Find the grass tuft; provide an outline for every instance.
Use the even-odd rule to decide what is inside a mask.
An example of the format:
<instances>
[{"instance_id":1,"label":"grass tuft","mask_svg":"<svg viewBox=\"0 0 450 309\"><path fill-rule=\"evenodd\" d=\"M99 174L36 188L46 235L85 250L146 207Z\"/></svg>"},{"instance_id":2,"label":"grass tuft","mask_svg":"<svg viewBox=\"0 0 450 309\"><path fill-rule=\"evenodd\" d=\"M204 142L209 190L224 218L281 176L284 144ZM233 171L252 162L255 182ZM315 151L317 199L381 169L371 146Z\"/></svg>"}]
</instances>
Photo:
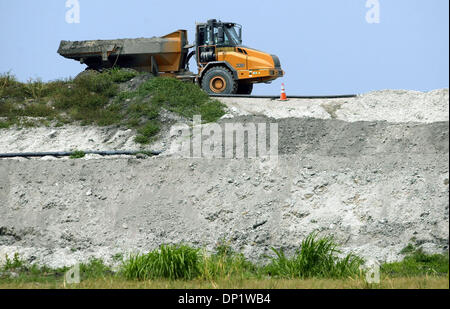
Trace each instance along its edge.
<instances>
[{"instance_id":1,"label":"grass tuft","mask_svg":"<svg viewBox=\"0 0 450 309\"><path fill-rule=\"evenodd\" d=\"M147 254L131 256L123 265L123 273L126 278L131 279L145 280L161 278L174 280L181 279L189 280L198 276L199 272L199 262L200 258L198 249L194 249L184 245L163 245L157 250L152 251Z\"/></svg>"},{"instance_id":2,"label":"grass tuft","mask_svg":"<svg viewBox=\"0 0 450 309\"><path fill-rule=\"evenodd\" d=\"M26 97L26 88L24 84L17 81L16 77L12 74L9 72L1 74L0 75L0 98L13 98L17 99L22 100Z\"/></svg>"},{"instance_id":3,"label":"grass tuft","mask_svg":"<svg viewBox=\"0 0 450 309\"><path fill-rule=\"evenodd\" d=\"M160 128L159 124L155 121L154 120L150 120L150 121L138 129L138 134L135 139L136 142L143 144L147 144L151 142L151 137L155 135L159 132Z\"/></svg>"},{"instance_id":4,"label":"grass tuft","mask_svg":"<svg viewBox=\"0 0 450 309\"><path fill-rule=\"evenodd\" d=\"M46 90L46 86L42 81L41 79L37 79L35 80L29 79L28 83L26 84L25 85L25 90L27 97L29 97L37 101L41 99L43 96Z\"/></svg>"},{"instance_id":5,"label":"grass tuft","mask_svg":"<svg viewBox=\"0 0 450 309\"><path fill-rule=\"evenodd\" d=\"M109 75L112 81L116 83L121 83L129 81L135 77L139 75L140 74L136 71L128 69L122 69L118 67L114 67L114 68L106 70L105 74Z\"/></svg>"},{"instance_id":6,"label":"grass tuft","mask_svg":"<svg viewBox=\"0 0 450 309\"><path fill-rule=\"evenodd\" d=\"M13 259L10 259L8 255L6 253L5 258L5 263L2 270L4 271L8 271L17 270L21 268L25 265L25 261L23 261L20 257L18 253L15 253Z\"/></svg>"},{"instance_id":7,"label":"grass tuft","mask_svg":"<svg viewBox=\"0 0 450 309\"><path fill-rule=\"evenodd\" d=\"M85 155L85 152L81 151L77 151L79 150L75 151L70 155L70 159L79 159L85 157L86 153Z\"/></svg>"},{"instance_id":8,"label":"grass tuft","mask_svg":"<svg viewBox=\"0 0 450 309\"><path fill-rule=\"evenodd\" d=\"M341 252L337 249L337 245L331 237L318 238L318 234L314 233L308 236L301 244L301 249L292 257L286 257L283 251L272 248L276 255L272 260L270 264L266 266L266 271L269 275L280 278L342 278L355 276L360 274L359 267L363 264L363 260L352 254L347 255L343 258L338 258L337 254Z\"/></svg>"},{"instance_id":9,"label":"grass tuft","mask_svg":"<svg viewBox=\"0 0 450 309\"><path fill-rule=\"evenodd\" d=\"M205 280L212 280L236 278L244 279L245 278L249 278L255 275L259 277L259 271L258 267L246 259L243 254L234 252L231 247L223 243L222 243L217 246L215 253L210 256L204 252L202 256L201 267L201 273L200 277Z\"/></svg>"},{"instance_id":10,"label":"grass tuft","mask_svg":"<svg viewBox=\"0 0 450 309\"><path fill-rule=\"evenodd\" d=\"M110 267L104 264L103 260L95 258L91 258L88 263L84 264L80 264L80 279L83 280L95 279L104 278L106 277L114 274Z\"/></svg>"}]
</instances>

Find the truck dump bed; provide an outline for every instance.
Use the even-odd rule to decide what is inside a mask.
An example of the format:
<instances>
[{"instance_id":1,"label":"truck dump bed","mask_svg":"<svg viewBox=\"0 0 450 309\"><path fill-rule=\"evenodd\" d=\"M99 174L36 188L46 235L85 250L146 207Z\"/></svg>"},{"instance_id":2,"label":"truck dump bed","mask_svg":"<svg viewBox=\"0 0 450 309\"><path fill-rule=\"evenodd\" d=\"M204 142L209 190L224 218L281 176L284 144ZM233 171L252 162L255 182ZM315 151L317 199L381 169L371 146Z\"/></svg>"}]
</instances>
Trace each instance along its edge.
<instances>
[{"instance_id":1,"label":"truck dump bed","mask_svg":"<svg viewBox=\"0 0 450 309\"><path fill-rule=\"evenodd\" d=\"M180 30L162 37L131 39L105 40L77 41L61 41L58 52L62 56L66 58L75 60L87 65L89 68L97 70L111 67L115 65L126 68L131 68L139 71L155 73L161 72L166 73L175 73L183 70L188 53L187 42L187 30Z\"/></svg>"}]
</instances>

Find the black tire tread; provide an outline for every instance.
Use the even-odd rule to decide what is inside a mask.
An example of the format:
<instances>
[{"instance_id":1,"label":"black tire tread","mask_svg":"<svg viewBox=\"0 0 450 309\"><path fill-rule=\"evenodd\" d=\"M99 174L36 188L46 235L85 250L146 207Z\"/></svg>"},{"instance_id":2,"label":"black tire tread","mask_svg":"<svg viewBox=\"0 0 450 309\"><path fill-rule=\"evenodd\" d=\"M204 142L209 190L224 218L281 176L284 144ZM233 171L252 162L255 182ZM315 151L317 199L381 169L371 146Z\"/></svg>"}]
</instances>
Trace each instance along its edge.
<instances>
[{"instance_id":1,"label":"black tire tread","mask_svg":"<svg viewBox=\"0 0 450 309\"><path fill-rule=\"evenodd\" d=\"M209 90L209 80L208 76L211 72L218 71L228 75L233 82L232 85L232 90L230 94L236 94L236 93L238 89L238 82L234 80L233 75L231 71L225 68L220 66L216 66L208 70L204 75L201 83L202 88L209 93L212 93L207 90L208 88Z\"/></svg>"}]
</instances>

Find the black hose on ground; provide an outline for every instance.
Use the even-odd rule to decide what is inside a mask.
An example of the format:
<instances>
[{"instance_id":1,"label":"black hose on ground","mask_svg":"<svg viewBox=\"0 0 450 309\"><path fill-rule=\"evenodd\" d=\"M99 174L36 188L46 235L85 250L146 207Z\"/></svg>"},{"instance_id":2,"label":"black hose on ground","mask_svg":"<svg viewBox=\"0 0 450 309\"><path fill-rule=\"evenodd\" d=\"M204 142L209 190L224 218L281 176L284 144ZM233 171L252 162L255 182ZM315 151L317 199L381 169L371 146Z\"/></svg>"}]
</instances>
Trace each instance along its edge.
<instances>
[{"instance_id":1,"label":"black hose on ground","mask_svg":"<svg viewBox=\"0 0 450 309\"><path fill-rule=\"evenodd\" d=\"M85 154L97 154L102 156L123 155L136 155L141 153L147 155L156 156L160 155L163 151L74 151L70 152L37 152L15 153L0 153L0 158L28 157L43 157L48 156L59 157L74 156L80 154L80 153Z\"/></svg>"}]
</instances>

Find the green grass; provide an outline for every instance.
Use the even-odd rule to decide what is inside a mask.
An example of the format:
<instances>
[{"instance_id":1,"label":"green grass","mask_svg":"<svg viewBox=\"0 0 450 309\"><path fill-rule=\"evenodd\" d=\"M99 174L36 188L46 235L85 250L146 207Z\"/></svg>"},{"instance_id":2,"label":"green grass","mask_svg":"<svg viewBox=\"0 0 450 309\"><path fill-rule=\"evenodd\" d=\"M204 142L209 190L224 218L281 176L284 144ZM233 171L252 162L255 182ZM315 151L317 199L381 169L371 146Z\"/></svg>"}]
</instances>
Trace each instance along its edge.
<instances>
[{"instance_id":1,"label":"green grass","mask_svg":"<svg viewBox=\"0 0 450 309\"><path fill-rule=\"evenodd\" d=\"M80 264L80 280L99 279L111 277L112 277L116 276L109 266L105 265L103 261L100 259L92 258L88 263L84 264Z\"/></svg>"},{"instance_id":2,"label":"green grass","mask_svg":"<svg viewBox=\"0 0 450 309\"><path fill-rule=\"evenodd\" d=\"M385 278L377 286L368 285L363 278L333 279L269 279L265 278L259 279L255 279L227 278L215 280L205 280L201 279L187 280L175 280L161 279L141 281L133 280L128 280L119 276L107 276L103 278L81 280L80 284L65 284L61 278L57 280L37 281L4 281L0 280L0 289L261 289L265 290L270 289L449 289L449 282L448 278L442 277L418 277L396 278Z\"/></svg>"},{"instance_id":3,"label":"green grass","mask_svg":"<svg viewBox=\"0 0 450 309\"><path fill-rule=\"evenodd\" d=\"M142 85L137 92L139 96L144 97L149 94L153 95L151 100L152 104L159 107L163 107L170 111L174 112L187 118L191 118L195 115L201 115L203 120L206 122L213 122L224 115L223 105L219 101L210 99L208 95L193 83L184 83L172 78L163 77L161 78L152 79Z\"/></svg>"},{"instance_id":4,"label":"green grass","mask_svg":"<svg viewBox=\"0 0 450 309\"><path fill-rule=\"evenodd\" d=\"M137 130L138 134L135 139L136 142L143 144L147 144L151 142L152 141L151 137L155 135L159 132L160 128L159 123L155 120L151 120L142 126Z\"/></svg>"},{"instance_id":5,"label":"green grass","mask_svg":"<svg viewBox=\"0 0 450 309\"><path fill-rule=\"evenodd\" d=\"M0 98L13 98L24 99L26 95L26 88L25 84L18 82L14 75L13 75L9 72L7 73L0 74Z\"/></svg>"},{"instance_id":6,"label":"green grass","mask_svg":"<svg viewBox=\"0 0 450 309\"><path fill-rule=\"evenodd\" d=\"M108 104L110 99L117 95L118 91L118 85L114 83L110 75L106 73L104 74L85 74L76 79L71 83L59 89L54 95L55 102L54 106L57 110L67 112L71 120L81 121L85 124L96 124L102 126L110 125L116 123L120 119L115 110L111 109Z\"/></svg>"},{"instance_id":7,"label":"green grass","mask_svg":"<svg viewBox=\"0 0 450 309\"><path fill-rule=\"evenodd\" d=\"M283 278L342 278L355 276L360 273L359 267L363 264L363 260L353 254L349 254L343 258L338 258L336 254L340 253L332 237L317 238L317 234L313 233L302 241L300 250L293 256L289 258L285 256L282 250L273 249L276 256L266 268L266 272L272 276Z\"/></svg>"},{"instance_id":8,"label":"green grass","mask_svg":"<svg viewBox=\"0 0 450 309\"><path fill-rule=\"evenodd\" d=\"M221 250L225 247L219 247L215 254L209 255L204 251L198 249L194 249L184 245L170 245L168 246L162 246L158 249L144 255L138 255L132 256L124 262L122 269L122 273L128 280L156 280L154 279L187 280L199 279L206 280L214 280L228 278L248 278L256 276L261 277L259 268L250 262L241 254L234 253L227 246L227 250Z\"/></svg>"},{"instance_id":9,"label":"green grass","mask_svg":"<svg viewBox=\"0 0 450 309\"><path fill-rule=\"evenodd\" d=\"M117 95L115 102L118 104L129 101L127 108L127 123L129 127L138 128L138 135L135 141L144 144L151 142L151 138L159 132L160 128L157 118L162 108L190 119L195 115L200 115L205 123L216 121L225 114L224 109L224 105L218 101L210 99L207 94L194 84L181 82L173 78L162 77L151 79L144 83L134 92L122 92ZM145 119L144 123L141 119Z\"/></svg>"},{"instance_id":10,"label":"green grass","mask_svg":"<svg viewBox=\"0 0 450 309\"><path fill-rule=\"evenodd\" d=\"M0 269L0 284L25 284L29 282L52 284L56 282L63 282L65 273L71 268L67 267L54 269L44 266L38 266L35 264L31 265L25 261L21 260L17 253L11 260L7 255L6 258L6 262ZM102 260L93 258L88 262L80 265L80 280L91 280L96 279L111 278L115 276L110 267L105 265ZM15 273L16 277L10 277L10 273Z\"/></svg>"},{"instance_id":11,"label":"green grass","mask_svg":"<svg viewBox=\"0 0 450 309\"><path fill-rule=\"evenodd\" d=\"M121 83L126 82L132 79L137 76L138 76L139 73L133 70L121 69L117 67L113 68L105 71L105 74L110 76L111 80L116 83Z\"/></svg>"},{"instance_id":12,"label":"green grass","mask_svg":"<svg viewBox=\"0 0 450 309\"><path fill-rule=\"evenodd\" d=\"M6 257L6 261L4 265L0 269L0 282L7 283L12 283L19 284L27 282L34 282L47 283L54 282L57 278L61 278L63 274L66 269L51 269L47 267L40 267L36 265L30 265L21 259L17 252L11 260L7 255ZM16 277L8 277L12 273L16 274Z\"/></svg>"},{"instance_id":13,"label":"green grass","mask_svg":"<svg viewBox=\"0 0 450 309\"><path fill-rule=\"evenodd\" d=\"M5 121L0 121L0 129L5 129L10 128L13 124L14 126L14 122L9 120Z\"/></svg>"},{"instance_id":14,"label":"green grass","mask_svg":"<svg viewBox=\"0 0 450 309\"><path fill-rule=\"evenodd\" d=\"M11 258L7 255L5 257L5 263L3 267L2 268L3 271L8 271L17 269L22 268L25 264L25 262L24 261L20 259L20 257L18 253L15 253L13 259L9 259Z\"/></svg>"},{"instance_id":15,"label":"green grass","mask_svg":"<svg viewBox=\"0 0 450 309\"><path fill-rule=\"evenodd\" d=\"M392 277L423 276L433 275L438 276L449 275L449 255L436 254L430 255L425 253L421 250L416 248L412 245L408 245L402 252L406 255L403 261L400 262L386 263L381 266L381 271L386 274Z\"/></svg>"},{"instance_id":16,"label":"green grass","mask_svg":"<svg viewBox=\"0 0 450 309\"><path fill-rule=\"evenodd\" d=\"M54 121L56 126L61 126L67 123L78 122L82 125L89 125L108 126L112 125L125 126L137 130L136 141L147 145L160 130L161 126L159 115L163 108L189 119L196 115L200 115L204 122L212 122L224 115L224 105L217 101L210 99L207 94L194 84L186 83L168 77L153 78L144 83L135 92L119 91L119 84L136 77L138 73L133 71L114 68L101 73L94 72L83 74L73 80L59 80L45 83L38 79L22 83L9 73L0 75L0 117L4 119L0 120L0 129L15 125L19 127L41 125L42 121L33 119L42 118L49 122ZM24 121L28 117L34 118Z\"/></svg>"},{"instance_id":17,"label":"green grass","mask_svg":"<svg viewBox=\"0 0 450 309\"><path fill-rule=\"evenodd\" d=\"M428 255L417 249L411 250L402 262L392 263L384 263L381 267L381 284L368 284L364 280L364 274L358 269L363 260L351 254L341 259L337 257L338 247L331 237L319 237L315 234L311 234L302 243L297 253L290 257L286 257L281 250L274 250L275 256L266 264L255 264L249 261L240 253L233 252L227 244L220 243L213 254L208 254L203 250L183 245L165 245L146 254L133 255L126 258L121 254L114 255L112 259L120 264L119 270L115 272L100 259L92 259L88 262L80 265L81 288L265 288L448 288L448 278L449 272L448 255ZM70 268L51 269L28 264L16 254L13 258L6 257L6 262L0 269L0 287L24 288L43 287L62 287L65 272ZM10 272L17 274L14 278L9 277Z\"/></svg>"},{"instance_id":18,"label":"green grass","mask_svg":"<svg viewBox=\"0 0 450 309\"><path fill-rule=\"evenodd\" d=\"M48 92L48 89L41 79L35 79L37 80L29 79L28 83L25 84L25 90L27 97L29 97L37 101L41 99L46 93L47 90Z\"/></svg>"},{"instance_id":19,"label":"green grass","mask_svg":"<svg viewBox=\"0 0 450 309\"><path fill-rule=\"evenodd\" d=\"M82 151L73 151L72 156L71 154L70 159L77 159L85 157L86 154Z\"/></svg>"},{"instance_id":20,"label":"green grass","mask_svg":"<svg viewBox=\"0 0 450 309\"><path fill-rule=\"evenodd\" d=\"M202 256L200 270L201 268L201 273L200 277L204 280L212 281L214 280L229 279L229 280L233 279L258 278L264 276L260 267L256 266L245 258L243 254L234 252L230 247L222 243L216 248L216 252L212 255L208 255L204 252Z\"/></svg>"},{"instance_id":21,"label":"green grass","mask_svg":"<svg viewBox=\"0 0 450 309\"><path fill-rule=\"evenodd\" d=\"M215 253L210 255L185 246L162 246L159 250L153 251L146 255L133 256L125 262L124 271L127 279L149 280L158 278L175 279L185 279L202 278L208 280L214 280L220 278L231 278L241 277L242 279L256 277L260 278L265 276L290 279L299 278L344 278L360 276L359 266L363 263L362 259L350 254L341 259L335 256L339 252L336 244L331 237L318 238L317 234L311 234L302 242L300 251L289 259L280 251L273 249L277 256L266 266L258 266L250 262L241 254L235 253L228 246L220 245Z\"/></svg>"},{"instance_id":22,"label":"green grass","mask_svg":"<svg viewBox=\"0 0 450 309\"><path fill-rule=\"evenodd\" d=\"M194 249L184 245L162 245L159 250L155 250L144 255L138 255L132 256L124 263L123 270L124 275L127 279L131 279L145 280L163 278L174 280L182 279L189 280L196 278L200 273L199 265L200 265L199 249Z\"/></svg>"}]
</instances>

